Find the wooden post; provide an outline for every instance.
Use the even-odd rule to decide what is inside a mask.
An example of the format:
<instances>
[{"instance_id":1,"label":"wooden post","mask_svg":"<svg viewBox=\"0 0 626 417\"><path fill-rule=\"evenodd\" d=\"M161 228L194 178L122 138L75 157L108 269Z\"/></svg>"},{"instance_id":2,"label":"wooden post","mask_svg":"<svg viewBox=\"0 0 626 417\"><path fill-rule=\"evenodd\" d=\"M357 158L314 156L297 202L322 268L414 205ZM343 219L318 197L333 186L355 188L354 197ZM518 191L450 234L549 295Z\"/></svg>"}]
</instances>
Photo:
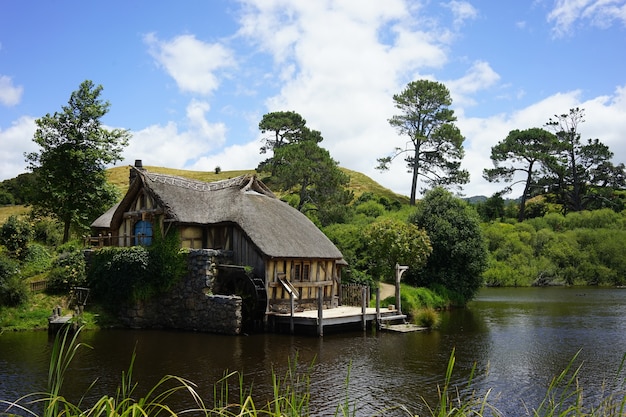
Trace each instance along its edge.
<instances>
[{"instance_id":1,"label":"wooden post","mask_svg":"<svg viewBox=\"0 0 626 417\"><path fill-rule=\"evenodd\" d=\"M377 326L380 330L380 288L379 286L376 290L376 320Z\"/></svg>"},{"instance_id":2,"label":"wooden post","mask_svg":"<svg viewBox=\"0 0 626 417\"><path fill-rule=\"evenodd\" d=\"M396 304L397 312L400 316L402 314L401 307L400 282L402 274L410 267L406 266L401 266L398 264L396 264L396 275L395 290Z\"/></svg>"},{"instance_id":3,"label":"wooden post","mask_svg":"<svg viewBox=\"0 0 626 417\"><path fill-rule=\"evenodd\" d=\"M362 286L361 290L362 306L362 330L366 331L366 319L367 297L367 288L366 286Z\"/></svg>"},{"instance_id":4,"label":"wooden post","mask_svg":"<svg viewBox=\"0 0 626 417\"><path fill-rule=\"evenodd\" d=\"M293 334L295 329L294 322L294 314L295 306L294 295L291 291L289 294L290 298L290 333Z\"/></svg>"},{"instance_id":5,"label":"wooden post","mask_svg":"<svg viewBox=\"0 0 626 417\"><path fill-rule=\"evenodd\" d=\"M323 336L323 289L320 285L320 287L318 287L318 332L317 330L318 336Z\"/></svg>"}]
</instances>

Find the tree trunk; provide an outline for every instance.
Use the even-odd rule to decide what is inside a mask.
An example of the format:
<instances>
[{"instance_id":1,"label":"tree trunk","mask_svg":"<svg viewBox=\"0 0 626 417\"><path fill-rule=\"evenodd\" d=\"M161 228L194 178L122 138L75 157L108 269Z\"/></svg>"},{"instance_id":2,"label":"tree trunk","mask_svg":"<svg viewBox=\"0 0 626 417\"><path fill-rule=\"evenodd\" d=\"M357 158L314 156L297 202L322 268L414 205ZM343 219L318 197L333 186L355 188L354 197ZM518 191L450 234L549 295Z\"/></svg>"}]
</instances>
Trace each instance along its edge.
<instances>
[{"instance_id":1,"label":"tree trunk","mask_svg":"<svg viewBox=\"0 0 626 417\"><path fill-rule=\"evenodd\" d=\"M67 243L69 239L70 231L70 226L71 224L70 220L66 220L64 221L63 238L62 243Z\"/></svg>"},{"instance_id":2,"label":"tree trunk","mask_svg":"<svg viewBox=\"0 0 626 417\"><path fill-rule=\"evenodd\" d=\"M525 219L525 207L527 198L528 198L530 186L532 178L532 173L533 161L529 165L527 172L527 177L524 189L521 198L519 211L518 216L518 221L521 222Z\"/></svg>"},{"instance_id":3,"label":"tree trunk","mask_svg":"<svg viewBox=\"0 0 626 417\"><path fill-rule=\"evenodd\" d=\"M419 155L419 148L416 146L414 157L413 166L413 173L411 190L410 201L410 205L414 206L416 202L416 193L417 183L419 171L418 157Z\"/></svg>"}]
</instances>

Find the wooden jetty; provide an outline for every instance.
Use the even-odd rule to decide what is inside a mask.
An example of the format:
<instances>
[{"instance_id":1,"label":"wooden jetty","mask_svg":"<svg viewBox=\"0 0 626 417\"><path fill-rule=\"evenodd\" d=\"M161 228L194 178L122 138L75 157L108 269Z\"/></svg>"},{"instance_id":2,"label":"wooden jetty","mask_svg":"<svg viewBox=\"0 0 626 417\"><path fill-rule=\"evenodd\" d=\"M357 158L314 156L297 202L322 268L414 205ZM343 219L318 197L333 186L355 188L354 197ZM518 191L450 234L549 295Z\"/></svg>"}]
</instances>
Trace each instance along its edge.
<instances>
[{"instance_id":1,"label":"wooden jetty","mask_svg":"<svg viewBox=\"0 0 626 417\"><path fill-rule=\"evenodd\" d=\"M366 330L369 325L376 324L379 329L390 328L399 322L404 324L407 316L393 306L384 309L380 308L380 290L376 291L376 308L368 307L369 298L365 287L362 288L361 307L355 306L340 306L332 308L324 308L321 287L318 296L318 310L295 311L294 302L297 297L297 291L291 292L291 307L289 312L267 312L269 324L275 330L289 326L290 333L294 333L296 326L310 330L315 329L318 336L323 336L325 327L333 326L360 325L362 330Z\"/></svg>"},{"instance_id":2,"label":"wooden jetty","mask_svg":"<svg viewBox=\"0 0 626 417\"><path fill-rule=\"evenodd\" d=\"M382 310L375 308L366 308L351 306L341 306L334 308L330 308L318 310L309 310L291 313L269 313L270 320L274 326L285 327L288 325L291 333L295 332L295 326L311 329L315 328L318 335L323 336L325 327L344 325L351 325L360 326L365 331L369 325L376 324L378 328L382 328L385 322L391 323L406 320L406 315L400 314L396 309L390 310L388 309Z\"/></svg>"}]
</instances>

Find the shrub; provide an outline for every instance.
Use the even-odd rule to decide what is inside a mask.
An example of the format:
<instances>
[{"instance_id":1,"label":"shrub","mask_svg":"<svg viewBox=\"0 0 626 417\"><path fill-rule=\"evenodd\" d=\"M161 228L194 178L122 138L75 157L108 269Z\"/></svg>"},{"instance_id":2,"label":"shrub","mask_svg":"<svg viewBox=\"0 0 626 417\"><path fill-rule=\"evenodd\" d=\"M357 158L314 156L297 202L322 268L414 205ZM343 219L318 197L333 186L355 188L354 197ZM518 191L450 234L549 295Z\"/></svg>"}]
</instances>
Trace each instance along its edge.
<instances>
[{"instance_id":1,"label":"shrub","mask_svg":"<svg viewBox=\"0 0 626 417\"><path fill-rule=\"evenodd\" d=\"M28 293L25 282L22 279L19 273L18 264L13 260L5 256L0 255L0 305L7 306L16 306L25 302L28 298Z\"/></svg>"},{"instance_id":2,"label":"shrub","mask_svg":"<svg viewBox=\"0 0 626 417\"><path fill-rule=\"evenodd\" d=\"M33 233L30 225L27 221L20 219L16 216L12 214L7 220L0 229L0 244L4 245L13 257L20 259L24 256L25 249L28 243L32 238Z\"/></svg>"},{"instance_id":3,"label":"shrub","mask_svg":"<svg viewBox=\"0 0 626 417\"><path fill-rule=\"evenodd\" d=\"M48 274L48 281L47 292L56 294L69 292L72 287L79 286L84 286L86 282L86 265L84 256L81 251L76 250L69 252L65 252L59 255L53 262L51 271Z\"/></svg>"},{"instance_id":4,"label":"shrub","mask_svg":"<svg viewBox=\"0 0 626 417\"><path fill-rule=\"evenodd\" d=\"M109 247L96 250L91 258L88 273L88 284L91 289L92 296L106 306L114 309L123 304L151 298L170 289L172 285L184 275L187 266L185 253L180 250L180 239L176 233L170 233L167 237L163 237L156 228L152 245L148 247L138 246L119 248Z\"/></svg>"},{"instance_id":5,"label":"shrub","mask_svg":"<svg viewBox=\"0 0 626 417\"><path fill-rule=\"evenodd\" d=\"M46 272L50 267L52 265L53 257L49 251L42 244L31 242L26 249L22 269L22 276L26 278Z\"/></svg>"},{"instance_id":6,"label":"shrub","mask_svg":"<svg viewBox=\"0 0 626 417\"><path fill-rule=\"evenodd\" d=\"M148 250L142 246L134 246L126 248L107 247L95 251L91 259L88 274L88 285L91 289L91 293L94 298L110 307L115 307L132 300L137 282L143 281L148 269Z\"/></svg>"},{"instance_id":7,"label":"shrub","mask_svg":"<svg viewBox=\"0 0 626 417\"><path fill-rule=\"evenodd\" d=\"M33 226L34 240L48 246L56 246L60 245L62 241L63 233L61 224L52 220L48 219L40 219L36 220Z\"/></svg>"},{"instance_id":8,"label":"shrub","mask_svg":"<svg viewBox=\"0 0 626 417\"><path fill-rule=\"evenodd\" d=\"M372 200L364 202L358 205L355 210L357 214L363 214L369 217L377 218L385 213L385 207L381 204Z\"/></svg>"}]
</instances>

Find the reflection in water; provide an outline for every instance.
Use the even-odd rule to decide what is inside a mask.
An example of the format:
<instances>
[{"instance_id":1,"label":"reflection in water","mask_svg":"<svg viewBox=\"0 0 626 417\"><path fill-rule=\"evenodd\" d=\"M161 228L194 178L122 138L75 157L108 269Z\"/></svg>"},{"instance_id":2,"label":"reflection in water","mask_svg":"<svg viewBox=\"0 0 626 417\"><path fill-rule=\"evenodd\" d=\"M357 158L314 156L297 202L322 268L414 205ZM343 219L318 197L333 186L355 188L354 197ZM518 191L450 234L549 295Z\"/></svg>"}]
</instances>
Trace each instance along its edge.
<instances>
[{"instance_id":1,"label":"reflection in water","mask_svg":"<svg viewBox=\"0 0 626 417\"><path fill-rule=\"evenodd\" d=\"M425 414L424 401L434 404L437 397L437 386L442 384L451 352L455 350L456 364L453 381L463 395L475 390L482 396L491 388L493 393L490 397L506 415L521 415L539 403L551 379L563 370L580 349L578 364L582 362L581 381L588 402L602 390L601 384L612 378L626 349L626 290L549 288L545 289L490 289L482 291L477 300L466 309L443 313L441 329L435 331L401 334L381 332L327 334L322 338L314 337L266 334L239 337L168 331L107 330L81 333L81 341L94 348L83 349L74 362L66 380L65 392L69 398L78 400L96 378L97 382L86 398L91 402L103 395L113 395L135 352L134 378L139 382L138 393L143 394L167 374L183 377L197 384L202 397L212 406L213 385L228 371L242 371L246 387L252 385L258 404L270 398L273 372L279 377L285 376L290 360L297 356L300 370L304 372L312 365L311 383L312 415L330 415L347 397L359 416L370 416L399 404L405 405L416 414ZM0 399L16 399L23 394L44 389L51 347L46 334L38 332L0 334ZM472 386L467 388L466 383L475 365L476 371ZM180 398L180 409L189 406L188 398ZM384 415L407 415L388 411Z\"/></svg>"}]
</instances>

